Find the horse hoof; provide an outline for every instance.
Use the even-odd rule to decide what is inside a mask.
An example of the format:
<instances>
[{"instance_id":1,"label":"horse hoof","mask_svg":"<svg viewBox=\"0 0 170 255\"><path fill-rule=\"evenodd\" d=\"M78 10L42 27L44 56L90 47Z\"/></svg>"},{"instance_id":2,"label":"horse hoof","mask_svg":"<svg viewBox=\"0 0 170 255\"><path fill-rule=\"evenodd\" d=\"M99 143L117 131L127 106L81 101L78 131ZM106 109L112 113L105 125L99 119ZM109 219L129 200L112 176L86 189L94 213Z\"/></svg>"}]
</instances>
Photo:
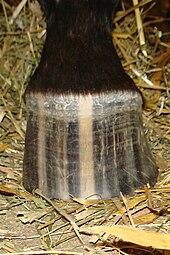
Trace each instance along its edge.
<instances>
[{"instance_id":1,"label":"horse hoof","mask_svg":"<svg viewBox=\"0 0 170 255\"><path fill-rule=\"evenodd\" d=\"M136 188L140 188L147 184L154 185L157 178L157 169L154 162L146 141L142 123L142 101L140 93L129 91L117 91L107 93L80 95L67 94L67 95L32 93L26 95L26 102L28 110L28 120L26 138L26 143L24 161L24 174L23 178L25 188L30 191L38 188L48 197L66 200L70 200L70 196L82 198L103 199L119 196L121 191L124 194L132 194Z\"/></svg>"}]
</instances>

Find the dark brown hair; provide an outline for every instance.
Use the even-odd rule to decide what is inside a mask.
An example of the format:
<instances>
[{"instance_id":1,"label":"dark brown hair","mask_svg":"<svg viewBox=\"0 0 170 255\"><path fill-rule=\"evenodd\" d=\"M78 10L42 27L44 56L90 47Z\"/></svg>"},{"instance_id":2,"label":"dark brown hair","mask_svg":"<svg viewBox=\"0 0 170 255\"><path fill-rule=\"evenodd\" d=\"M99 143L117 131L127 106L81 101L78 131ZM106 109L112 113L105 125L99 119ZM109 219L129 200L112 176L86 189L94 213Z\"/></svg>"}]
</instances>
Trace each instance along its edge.
<instances>
[{"instance_id":1,"label":"dark brown hair","mask_svg":"<svg viewBox=\"0 0 170 255\"><path fill-rule=\"evenodd\" d=\"M59 93L72 93L78 94L97 93L115 90L137 90L133 82L123 69L120 61L112 42L112 21L115 10L120 1L121 0L38 0L46 16L47 28L47 32L45 44L42 52L42 56L38 67L30 81L27 91L43 91Z\"/></svg>"}]
</instances>

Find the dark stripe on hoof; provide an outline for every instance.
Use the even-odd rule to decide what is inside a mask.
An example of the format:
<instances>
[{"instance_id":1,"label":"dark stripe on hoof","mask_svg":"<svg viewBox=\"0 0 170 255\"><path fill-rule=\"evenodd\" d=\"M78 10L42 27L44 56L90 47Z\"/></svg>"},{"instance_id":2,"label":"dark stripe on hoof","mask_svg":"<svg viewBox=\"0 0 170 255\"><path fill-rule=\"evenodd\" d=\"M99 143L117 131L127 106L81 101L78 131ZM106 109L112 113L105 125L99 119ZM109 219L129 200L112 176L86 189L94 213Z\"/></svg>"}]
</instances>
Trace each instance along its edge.
<instances>
[{"instance_id":1,"label":"dark stripe on hoof","mask_svg":"<svg viewBox=\"0 0 170 255\"><path fill-rule=\"evenodd\" d=\"M31 94L27 97L27 105L29 111L25 154L24 163L24 185L29 190L40 188L44 194L55 198L68 200L71 196L84 198L101 199L119 196L121 191L124 194L132 194L135 188L139 188L148 183L152 184L156 181L157 171L147 144L143 130L142 123L142 101L139 93L127 92L123 92L119 91L114 93L85 95L74 95L62 96L49 94L44 97L39 93L35 95ZM34 151L31 151L30 146L33 146ZM34 134L31 133L34 126Z\"/></svg>"}]
</instances>

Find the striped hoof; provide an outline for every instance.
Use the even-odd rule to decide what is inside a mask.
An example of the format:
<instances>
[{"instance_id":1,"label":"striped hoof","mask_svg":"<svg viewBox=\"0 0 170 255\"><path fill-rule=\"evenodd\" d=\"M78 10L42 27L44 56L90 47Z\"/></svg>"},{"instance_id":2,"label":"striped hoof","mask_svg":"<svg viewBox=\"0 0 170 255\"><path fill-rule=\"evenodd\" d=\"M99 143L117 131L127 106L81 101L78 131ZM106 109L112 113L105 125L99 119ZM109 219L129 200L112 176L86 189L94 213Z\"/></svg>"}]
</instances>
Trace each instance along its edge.
<instances>
[{"instance_id":1,"label":"striped hoof","mask_svg":"<svg viewBox=\"0 0 170 255\"><path fill-rule=\"evenodd\" d=\"M23 177L25 189L31 191L39 187L46 196L54 198L68 200L71 196L83 198L102 199L119 196L121 191L124 194L132 194L135 188L139 188L148 183L152 186L155 182L157 177L157 170L148 147L143 130L141 117L142 113L141 105L142 103L140 94L131 92L119 92L115 93L73 96L75 95L53 95L31 94L26 96L26 101L28 109L28 121L26 137L26 142L24 162L24 175Z\"/></svg>"},{"instance_id":2,"label":"striped hoof","mask_svg":"<svg viewBox=\"0 0 170 255\"><path fill-rule=\"evenodd\" d=\"M148 183L153 186L156 181L157 175L157 169L147 145L142 125L142 100L139 92L124 91L107 93L82 95L57 95L48 94L44 95L40 93L26 95L26 102L28 110L28 120L26 138L26 144L24 162L24 175L23 177L25 189L31 191L39 187L46 196L59 199L69 200L71 196L82 198L103 199L119 196L121 191L124 194L133 194L134 189L139 188Z\"/></svg>"}]
</instances>

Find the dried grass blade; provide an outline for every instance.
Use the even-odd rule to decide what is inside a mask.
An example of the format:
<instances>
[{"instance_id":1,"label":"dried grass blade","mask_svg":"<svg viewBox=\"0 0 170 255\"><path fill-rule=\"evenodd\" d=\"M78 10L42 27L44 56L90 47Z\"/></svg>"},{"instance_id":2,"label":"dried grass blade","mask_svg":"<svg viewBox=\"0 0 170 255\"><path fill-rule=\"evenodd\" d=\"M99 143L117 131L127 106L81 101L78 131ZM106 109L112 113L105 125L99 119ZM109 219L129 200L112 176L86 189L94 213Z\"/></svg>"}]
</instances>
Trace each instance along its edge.
<instances>
[{"instance_id":1,"label":"dried grass blade","mask_svg":"<svg viewBox=\"0 0 170 255\"><path fill-rule=\"evenodd\" d=\"M140 3L133 7L129 8L129 9L118 16L113 20L113 23L115 23L122 19L126 16L132 12L137 8L141 7L151 2L153 2L153 0L143 0L145 1L141 1Z\"/></svg>"},{"instance_id":2,"label":"dried grass blade","mask_svg":"<svg viewBox=\"0 0 170 255\"><path fill-rule=\"evenodd\" d=\"M147 53L145 49L142 49L142 48L145 44L145 38L144 34L142 21L140 12L139 8L136 8L135 11L136 21L138 30L139 40L140 45L143 53L145 57L147 57ZM138 5L138 0L133 0L133 2L134 6Z\"/></svg>"},{"instance_id":3,"label":"dried grass blade","mask_svg":"<svg viewBox=\"0 0 170 255\"><path fill-rule=\"evenodd\" d=\"M12 25L15 19L16 19L23 8L28 0L22 0L16 8L13 13L11 18L10 19L9 24Z\"/></svg>"},{"instance_id":4,"label":"dried grass blade","mask_svg":"<svg viewBox=\"0 0 170 255\"><path fill-rule=\"evenodd\" d=\"M78 230L79 228L75 222L71 215L67 214L64 210L60 208L52 202L52 201L42 194L42 192L38 189L36 189L35 191L35 195L36 194L40 196L44 199L50 204L52 205L54 209L68 221L69 221L73 228L77 236L83 245L85 245L80 235Z\"/></svg>"}]
</instances>

